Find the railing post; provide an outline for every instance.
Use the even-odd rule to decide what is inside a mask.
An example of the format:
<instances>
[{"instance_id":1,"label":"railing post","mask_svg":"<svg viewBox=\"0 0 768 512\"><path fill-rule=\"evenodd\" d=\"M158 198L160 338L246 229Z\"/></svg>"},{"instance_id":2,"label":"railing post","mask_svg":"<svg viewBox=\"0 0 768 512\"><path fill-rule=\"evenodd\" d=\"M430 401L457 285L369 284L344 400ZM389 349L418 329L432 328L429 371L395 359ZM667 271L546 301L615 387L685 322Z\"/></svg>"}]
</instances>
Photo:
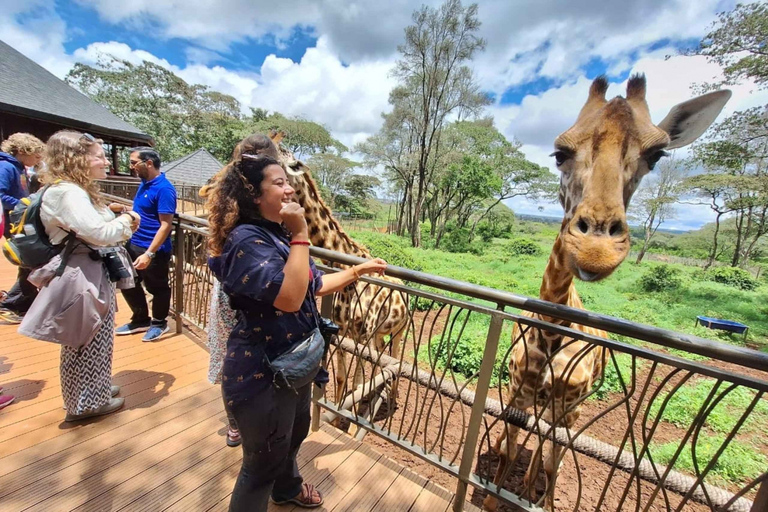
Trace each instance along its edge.
<instances>
[{"instance_id":1,"label":"railing post","mask_svg":"<svg viewBox=\"0 0 768 512\"><path fill-rule=\"evenodd\" d=\"M318 431L320 427L321 408L318 404L318 400L322 398L324 395L325 386L317 386L313 386L311 425L311 431L314 432ZM332 314L333 301L334 295L330 294L321 298L321 315L326 318L331 318ZM323 369L327 369L327 354L323 357L322 364Z\"/></svg>"},{"instance_id":2,"label":"railing post","mask_svg":"<svg viewBox=\"0 0 768 512\"><path fill-rule=\"evenodd\" d=\"M476 392L467 431L467 435L463 449L459 471L457 488L453 505L453 512L459 512L463 511L469 479L472 469L477 441L485 408L486 400L495 363L499 340L504 318L497 314L493 314L491 320L477 384Z\"/></svg>"},{"instance_id":3,"label":"railing post","mask_svg":"<svg viewBox=\"0 0 768 512\"><path fill-rule=\"evenodd\" d=\"M184 286L184 243L185 239L183 229L181 225L180 219L176 216L175 249L175 292L174 303L176 323L176 334L182 333L183 327L182 315L184 300L183 294Z\"/></svg>"},{"instance_id":4,"label":"railing post","mask_svg":"<svg viewBox=\"0 0 768 512\"><path fill-rule=\"evenodd\" d=\"M764 480L761 484L755 499L751 508L751 512L763 512L768 511L768 480Z\"/></svg>"}]
</instances>

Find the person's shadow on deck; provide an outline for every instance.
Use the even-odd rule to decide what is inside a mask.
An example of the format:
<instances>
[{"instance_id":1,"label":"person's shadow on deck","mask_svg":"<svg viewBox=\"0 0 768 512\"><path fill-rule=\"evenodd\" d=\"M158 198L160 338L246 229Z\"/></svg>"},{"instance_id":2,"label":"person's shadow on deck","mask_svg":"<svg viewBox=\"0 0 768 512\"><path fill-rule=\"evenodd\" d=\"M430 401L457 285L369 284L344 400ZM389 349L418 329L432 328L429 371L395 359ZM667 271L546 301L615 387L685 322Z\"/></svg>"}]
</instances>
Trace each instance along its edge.
<instances>
[{"instance_id":1,"label":"person's shadow on deck","mask_svg":"<svg viewBox=\"0 0 768 512\"><path fill-rule=\"evenodd\" d=\"M0 356L0 373L8 373L11 369L13 365L13 362L9 361L7 356Z\"/></svg>"},{"instance_id":2,"label":"person's shadow on deck","mask_svg":"<svg viewBox=\"0 0 768 512\"><path fill-rule=\"evenodd\" d=\"M116 373L113 377L112 382L121 386L120 393L116 396L125 398L125 403L122 409L114 413L73 422L63 422L59 425L59 429L66 430L77 427L81 425L95 423L122 413L128 410L153 407L161 400L168 395L177 377L169 373L140 370L129 370Z\"/></svg>"},{"instance_id":3,"label":"person's shadow on deck","mask_svg":"<svg viewBox=\"0 0 768 512\"><path fill-rule=\"evenodd\" d=\"M6 382L1 385L3 394L12 395L15 397L14 404L17 404L21 402L33 400L39 395L45 386L46 380L17 379L19 380Z\"/></svg>"}]
</instances>

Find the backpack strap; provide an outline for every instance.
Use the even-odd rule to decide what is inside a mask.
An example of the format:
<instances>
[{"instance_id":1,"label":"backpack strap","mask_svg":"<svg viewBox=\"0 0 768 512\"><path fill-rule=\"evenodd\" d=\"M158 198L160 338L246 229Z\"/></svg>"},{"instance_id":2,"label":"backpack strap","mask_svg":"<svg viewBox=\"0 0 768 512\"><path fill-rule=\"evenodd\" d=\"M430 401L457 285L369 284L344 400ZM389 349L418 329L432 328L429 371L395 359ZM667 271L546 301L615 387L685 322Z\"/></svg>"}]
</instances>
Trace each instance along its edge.
<instances>
[{"instance_id":1,"label":"backpack strap","mask_svg":"<svg viewBox=\"0 0 768 512\"><path fill-rule=\"evenodd\" d=\"M66 243L65 247L62 253L61 260L60 264L55 273L55 277L60 277L64 271L70 255L71 255L75 247L77 240L77 238L74 232L68 232L67 236L62 243Z\"/></svg>"}]
</instances>

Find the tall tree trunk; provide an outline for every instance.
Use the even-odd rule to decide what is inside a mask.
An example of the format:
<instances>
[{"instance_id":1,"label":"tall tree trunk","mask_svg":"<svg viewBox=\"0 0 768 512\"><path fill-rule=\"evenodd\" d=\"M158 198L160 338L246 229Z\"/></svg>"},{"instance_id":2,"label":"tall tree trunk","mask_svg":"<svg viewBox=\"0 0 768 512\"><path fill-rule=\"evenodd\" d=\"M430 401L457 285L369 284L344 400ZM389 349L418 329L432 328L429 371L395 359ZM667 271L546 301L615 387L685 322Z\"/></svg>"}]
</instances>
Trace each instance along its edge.
<instances>
[{"instance_id":1,"label":"tall tree trunk","mask_svg":"<svg viewBox=\"0 0 768 512\"><path fill-rule=\"evenodd\" d=\"M720 226L720 219L723 213L717 212L716 221L715 223L716 225L713 237L713 243L708 260L704 268L705 270L711 267L714 263L717 253L718 241L718 237Z\"/></svg>"},{"instance_id":2,"label":"tall tree trunk","mask_svg":"<svg viewBox=\"0 0 768 512\"><path fill-rule=\"evenodd\" d=\"M745 211L741 210L738 215L736 225L737 236L731 263L731 267L737 267L739 262L742 242L743 235L742 231L744 220Z\"/></svg>"}]
</instances>

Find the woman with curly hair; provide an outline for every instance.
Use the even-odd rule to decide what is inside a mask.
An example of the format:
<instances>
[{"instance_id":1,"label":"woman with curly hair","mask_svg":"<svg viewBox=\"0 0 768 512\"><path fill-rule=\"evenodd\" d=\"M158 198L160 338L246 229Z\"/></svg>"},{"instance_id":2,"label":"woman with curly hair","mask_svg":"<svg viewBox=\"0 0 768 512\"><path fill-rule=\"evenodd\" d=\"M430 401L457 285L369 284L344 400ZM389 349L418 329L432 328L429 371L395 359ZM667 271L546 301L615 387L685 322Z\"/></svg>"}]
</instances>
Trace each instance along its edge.
<instances>
[{"instance_id":1,"label":"woman with curly hair","mask_svg":"<svg viewBox=\"0 0 768 512\"><path fill-rule=\"evenodd\" d=\"M308 508L319 507L323 501L322 495L299 474L296 458L300 446L309 431L311 382L295 390L275 385L267 361L272 361L309 335L318 325L315 297L332 293L356 281L360 275L385 272L386 261L375 259L323 277L310 258L308 230L304 209L296 202L286 172L276 159L248 148L245 140L241 147L242 152L222 171L209 197L209 265L237 313L237 324L228 337L222 372L222 389L225 401L239 427L243 449L243 463L228 507L231 512L267 510L269 498L278 504L289 503Z\"/></svg>"},{"instance_id":2,"label":"woman with curly hair","mask_svg":"<svg viewBox=\"0 0 768 512\"><path fill-rule=\"evenodd\" d=\"M119 386L113 386L111 376L114 335L115 289L112 281L118 281L118 286L128 286L108 271L103 259L109 253L121 259L123 271L130 276L130 261L122 245L138 227L141 218L133 211L116 216L105 204L96 180L105 178L108 164L101 141L88 134L71 131L59 131L48 139L45 157L48 170L40 177L44 185L40 217L52 244L62 244L71 232L77 236L73 249L56 256L45 266L32 272L29 279L40 288L40 293L22 322L18 333L38 339L62 344L60 366L62 393L67 414L65 421L76 421L113 412L123 407L124 398L113 398L119 393Z\"/></svg>"},{"instance_id":3,"label":"woman with curly hair","mask_svg":"<svg viewBox=\"0 0 768 512\"><path fill-rule=\"evenodd\" d=\"M214 279L213 283L209 313L208 332L208 345L210 357L208 379L213 384L220 384L227 340L236 323L236 312L231 309L228 297L224 292L218 279ZM270 138L261 134L253 134L237 144L232 156L233 161L239 159L243 152L254 155L267 155L277 160L278 156L277 148ZM226 446L235 447L241 445L241 439L237 424L225 402L225 410L227 414L228 426L226 437ZM219 180L229 168L225 167L218 173L200 190L199 195L204 198L209 196Z\"/></svg>"}]
</instances>

